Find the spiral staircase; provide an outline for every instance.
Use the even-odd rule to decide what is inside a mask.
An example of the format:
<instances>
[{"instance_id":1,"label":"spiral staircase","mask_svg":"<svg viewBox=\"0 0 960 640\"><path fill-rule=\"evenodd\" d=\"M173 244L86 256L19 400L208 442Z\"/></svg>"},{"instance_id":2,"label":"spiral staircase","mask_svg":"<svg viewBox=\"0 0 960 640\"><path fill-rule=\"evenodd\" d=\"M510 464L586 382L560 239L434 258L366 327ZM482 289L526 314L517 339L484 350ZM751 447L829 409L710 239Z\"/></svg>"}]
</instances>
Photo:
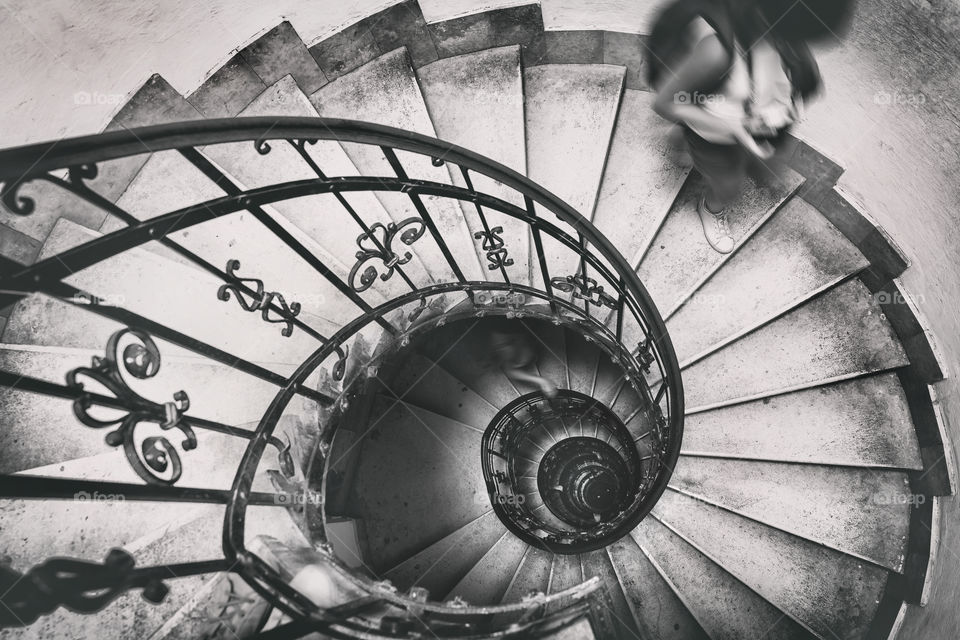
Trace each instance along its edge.
<instances>
[{"instance_id":1,"label":"spiral staircase","mask_svg":"<svg viewBox=\"0 0 960 640\"><path fill-rule=\"evenodd\" d=\"M908 606L923 605L936 550L940 499L952 493L952 471L932 383L944 377L926 329L897 277L909 266L896 247L835 185L842 169L801 140L783 172L757 178L730 209L736 252L722 257L705 244L694 208L703 180L674 159L639 69L642 38L609 32L546 32L536 4L427 24L414 2L403 1L308 48L288 22L266 32L185 98L156 75L131 97L102 134L0 151L4 225L45 229L46 239L35 261L1 258L0 430L1 635L12 638L456 637L705 639L893 638ZM506 325L537 351L531 370L560 387L555 399L505 374L490 357L490 331Z\"/></svg>"}]
</instances>

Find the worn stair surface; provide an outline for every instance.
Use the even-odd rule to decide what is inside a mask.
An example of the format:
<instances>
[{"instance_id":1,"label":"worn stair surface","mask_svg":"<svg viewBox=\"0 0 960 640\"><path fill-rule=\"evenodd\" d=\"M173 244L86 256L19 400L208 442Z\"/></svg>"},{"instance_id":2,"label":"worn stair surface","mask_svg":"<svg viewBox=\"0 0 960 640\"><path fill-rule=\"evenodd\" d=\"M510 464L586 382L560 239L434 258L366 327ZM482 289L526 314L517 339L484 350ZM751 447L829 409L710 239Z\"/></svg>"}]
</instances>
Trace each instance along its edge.
<instances>
[{"instance_id":1,"label":"worn stair surface","mask_svg":"<svg viewBox=\"0 0 960 640\"><path fill-rule=\"evenodd\" d=\"M424 2L396 5L419 29L440 39L435 47L388 26L357 23L308 48L287 21L264 33L186 98L156 75L122 108L107 129L234 116L320 116L372 122L432 136L483 155L527 176L571 205L609 239L637 273L663 315L681 366L686 414L681 454L664 496L631 533L602 549L569 555L529 546L498 520L484 482L480 455L483 432L504 406L536 388L508 377L491 360L489 339L472 318L440 326L405 351L396 366L368 381L365 423L343 425L333 440L328 470L340 483L328 494L327 514L358 537L352 565L403 590L426 587L432 599L483 605L518 602L532 593L555 594L596 576L601 584L603 615L615 640L870 639L885 591L904 583L918 535L911 480L925 471L931 436L917 440L927 418L912 405L917 388L902 382L915 363L878 295L865 247L802 195L812 178L792 170L764 184L751 181L728 211L736 251L726 257L709 249L695 211L704 179L676 161L666 126L652 110L653 98L621 64L569 64L558 38L578 42L591 32L540 32L543 41L522 40L524 16L560 25L575 3L556 0L474 16L476 2ZM360 313L359 305L318 274L303 254L311 255L347 281L362 233L429 212L467 280L501 280L482 238L485 228L500 228L511 262L504 267L510 283L541 286L544 277L574 276L580 266L545 236L545 275L524 223L464 200L382 191L314 195L231 215L170 234L169 239L209 261L202 269L167 242L152 241L65 278L69 284L286 377L327 338ZM324 175L400 177L468 188L467 178L444 162L398 152L405 174L375 145L275 140L265 148L249 143L213 145L192 156L172 150L106 162L91 184L136 222L224 195L230 184L250 188ZM224 507L81 498L71 501L9 500L0 505L1 553L20 571L56 554L100 561L112 545L130 550L140 565L220 557ZM137 483L122 453L75 419L69 401L4 386L0 391L0 473ZM0 369L57 384L98 355L120 322L52 297L33 293L2 313ZM193 415L253 431L277 392L278 386L162 341L163 366L142 392L161 403L187 390ZM171 581L171 597L157 608L130 592L93 617L60 611L25 629L4 631L10 638L193 637L196 613L223 575ZM530 321L523 325L537 354L533 372L608 405L639 441L654 425L643 399L604 352L570 327ZM53 200L62 217L54 222L14 216L13 228L45 239L40 260L125 227L125 223L58 194L44 182L23 189L32 198ZM317 335L297 329L290 338L235 303L217 299L218 274L239 259L238 273L303 304L299 319ZM228 489L246 442L205 432L196 451L186 453L180 486ZM458 279L429 231L401 270L418 287ZM550 520L537 477L538 462L556 438L545 432L530 439L521 487L531 507ZM247 528L304 545L300 530L275 509L250 509ZM322 416L313 402L294 402L281 422L280 435L317 434ZM410 290L397 276L358 295L374 307ZM519 194L480 176L471 186L523 207ZM650 7L625 7L631 30L649 27ZM265 469L279 466L271 448L255 479L254 490L272 489ZM311 378L309 387L337 394L343 389L326 371ZM372 346L356 340L349 371L365 367ZM500 29L511 36L491 48L475 46L482 34ZM313 455L311 437L297 442L299 463ZM596 24L607 22L617 3L599 3ZM627 325L623 344L635 349L641 335ZM281 228L302 250L299 254L269 229ZM567 435L594 435L579 425L563 425ZM574 227L549 218L576 241Z\"/></svg>"}]
</instances>

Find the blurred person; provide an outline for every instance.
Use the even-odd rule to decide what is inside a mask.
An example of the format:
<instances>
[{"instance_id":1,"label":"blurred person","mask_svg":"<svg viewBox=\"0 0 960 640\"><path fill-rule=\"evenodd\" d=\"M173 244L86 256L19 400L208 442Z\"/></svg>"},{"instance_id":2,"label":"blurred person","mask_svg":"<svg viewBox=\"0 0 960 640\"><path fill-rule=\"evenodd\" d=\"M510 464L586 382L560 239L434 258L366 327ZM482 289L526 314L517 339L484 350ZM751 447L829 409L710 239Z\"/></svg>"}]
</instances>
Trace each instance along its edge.
<instances>
[{"instance_id":1,"label":"blurred person","mask_svg":"<svg viewBox=\"0 0 960 640\"><path fill-rule=\"evenodd\" d=\"M726 208L739 195L747 172L776 173L779 161L790 153L788 132L799 119L804 105L822 88L818 68L808 44L843 34L853 12L854 0L675 0L662 10L655 22L647 48L647 81L657 92L653 110L663 118L679 124L690 160L707 184L696 206L707 241L718 253L731 253L735 244L728 228Z\"/></svg>"},{"instance_id":2,"label":"blurred person","mask_svg":"<svg viewBox=\"0 0 960 640\"><path fill-rule=\"evenodd\" d=\"M533 384L542 391L547 398L552 399L557 396L557 388L551 381L539 375L536 371L537 352L530 340L530 336L521 322L504 319L497 319L491 322L489 338L492 355L496 364L510 380Z\"/></svg>"}]
</instances>

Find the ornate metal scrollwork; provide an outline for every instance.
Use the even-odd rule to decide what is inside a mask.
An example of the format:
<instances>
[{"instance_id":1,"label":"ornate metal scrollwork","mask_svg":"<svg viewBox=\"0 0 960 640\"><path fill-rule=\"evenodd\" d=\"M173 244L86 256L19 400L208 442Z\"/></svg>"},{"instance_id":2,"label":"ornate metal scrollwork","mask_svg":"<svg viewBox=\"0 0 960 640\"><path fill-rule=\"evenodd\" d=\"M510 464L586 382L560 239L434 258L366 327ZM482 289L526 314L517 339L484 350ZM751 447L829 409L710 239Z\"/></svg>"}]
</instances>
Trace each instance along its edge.
<instances>
[{"instance_id":1,"label":"ornate metal scrollwork","mask_svg":"<svg viewBox=\"0 0 960 640\"><path fill-rule=\"evenodd\" d=\"M474 237L481 240L481 247L486 252L486 256L489 262L488 269L492 271L498 269L515 264L514 260L508 257L508 252L505 247L505 243L501 236L503 229L500 225L492 228L488 231L478 231L474 233Z\"/></svg>"},{"instance_id":2,"label":"ornate metal scrollwork","mask_svg":"<svg viewBox=\"0 0 960 640\"><path fill-rule=\"evenodd\" d=\"M651 344L650 340L643 340L638 344L637 351L637 357L644 374L650 374L650 365L654 362L655 357L651 350Z\"/></svg>"},{"instance_id":3,"label":"ornate metal scrollwork","mask_svg":"<svg viewBox=\"0 0 960 640\"><path fill-rule=\"evenodd\" d=\"M2 589L4 606L0 608L0 627L15 627L31 625L41 616L51 613L61 606L73 612L86 614L99 611L130 589L142 585L133 583L132 576L136 560L127 552L116 547L110 551L102 564L70 558L52 558L22 574L6 566L0 566L0 589ZM170 590L161 580L153 579L142 584L144 598L155 605L162 602ZM89 588L92 583L97 588Z\"/></svg>"},{"instance_id":4,"label":"ornate metal scrollwork","mask_svg":"<svg viewBox=\"0 0 960 640\"><path fill-rule=\"evenodd\" d=\"M357 261L351 270L348 278L351 288L358 293L365 291L374 283L378 274L377 266L370 264L360 273L366 262L379 259L386 270L380 277L383 282L389 280L397 267L408 263L412 258L411 252L404 252L402 256L394 252L393 245L399 234L399 240L405 245L410 246L425 234L425 224L420 218L412 217L397 223L382 224L376 223L370 227L370 232L359 235L356 243L360 249L356 254ZM356 280L359 273L359 285Z\"/></svg>"},{"instance_id":5,"label":"ornate metal scrollwork","mask_svg":"<svg viewBox=\"0 0 960 640\"><path fill-rule=\"evenodd\" d=\"M120 425L104 439L112 447L123 446L126 457L137 474L149 484L174 485L182 475L182 464L174 445L164 436L147 437L138 445L135 438L136 428L142 423L155 423L165 431L176 428L183 432L185 440L180 444L185 452L197 447L197 438L184 416L190 405L188 395L182 390L175 393L172 401L161 404L146 399L129 388L120 367L135 378L145 380L157 375L161 362L160 353L155 343L147 333L133 329L123 329L113 334L108 341L104 357L94 356L91 367L82 367L69 371L66 377L67 385L76 389L85 389L81 377L92 380L109 390L128 413L120 418L102 420L91 415L89 411L96 401L86 391L74 400L73 409L75 416L86 426L99 429ZM121 339L128 335L138 339L124 347L122 354L118 353Z\"/></svg>"},{"instance_id":6,"label":"ornate metal scrollwork","mask_svg":"<svg viewBox=\"0 0 960 640\"><path fill-rule=\"evenodd\" d=\"M614 310L617 306L617 300L604 292L603 286L598 285L595 280L579 273L571 276L551 278L551 286L560 291L573 294L575 298L584 300L596 306L604 306Z\"/></svg>"},{"instance_id":7,"label":"ornate metal scrollwork","mask_svg":"<svg viewBox=\"0 0 960 640\"><path fill-rule=\"evenodd\" d=\"M0 200L11 213L24 216L31 214L35 209L35 200L31 198L18 195L18 191L24 183L18 179L13 181L0 183Z\"/></svg>"},{"instance_id":8,"label":"ornate metal scrollwork","mask_svg":"<svg viewBox=\"0 0 960 640\"><path fill-rule=\"evenodd\" d=\"M219 287L217 294L218 299L222 301L228 301L233 294L242 308L247 312L261 311L261 316L264 321L271 323L281 323L286 325L281 332L284 337L291 337L293 330L293 321L302 309L300 303L295 302L288 304L282 295L277 292L265 293L263 281L253 278L242 278L236 275L236 271L240 268L240 262L235 259L228 262L226 268L227 275L233 282ZM249 302L240 290L240 285L246 285L256 290ZM278 317L271 316L273 301L279 305Z\"/></svg>"},{"instance_id":9,"label":"ornate metal scrollwork","mask_svg":"<svg viewBox=\"0 0 960 640\"><path fill-rule=\"evenodd\" d=\"M45 180L63 187L64 180L48 173L37 176L18 179L8 182L0 182L0 200L11 213L24 216L29 215L36 210L36 202L33 198L19 195L19 189L24 185L36 179ZM98 173L97 165L93 163L69 166L66 182L76 191L90 191L89 187L83 182L86 180L91 180L97 177Z\"/></svg>"}]
</instances>

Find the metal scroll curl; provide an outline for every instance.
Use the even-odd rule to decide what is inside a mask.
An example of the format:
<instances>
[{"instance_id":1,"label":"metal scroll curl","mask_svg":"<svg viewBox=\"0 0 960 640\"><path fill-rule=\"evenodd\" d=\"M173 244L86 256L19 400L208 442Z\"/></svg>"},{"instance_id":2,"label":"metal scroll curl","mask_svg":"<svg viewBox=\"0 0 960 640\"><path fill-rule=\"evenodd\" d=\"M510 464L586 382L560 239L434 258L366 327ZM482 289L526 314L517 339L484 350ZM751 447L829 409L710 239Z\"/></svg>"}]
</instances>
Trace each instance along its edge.
<instances>
[{"instance_id":1,"label":"metal scroll curl","mask_svg":"<svg viewBox=\"0 0 960 640\"><path fill-rule=\"evenodd\" d=\"M566 293L572 293L575 298L583 300L598 307L604 306L614 310L617 306L617 299L604 292L604 287L599 285L594 279L585 276L580 273L568 276L552 278L550 283L553 288Z\"/></svg>"},{"instance_id":2,"label":"metal scroll curl","mask_svg":"<svg viewBox=\"0 0 960 640\"><path fill-rule=\"evenodd\" d=\"M356 254L357 261L351 269L348 280L352 289L359 293L368 290L375 281L379 272L376 266L368 263L379 260L386 270L379 276L383 282L389 280L398 266L406 265L412 258L411 252L405 252L401 255L394 251L393 244L398 237L402 244L410 246L425 234L426 226L420 218L412 217L397 223L382 224L376 223L370 227L369 231L360 235L357 240L357 244L360 249ZM359 283L356 281L359 274Z\"/></svg>"},{"instance_id":3,"label":"metal scroll curl","mask_svg":"<svg viewBox=\"0 0 960 640\"><path fill-rule=\"evenodd\" d=\"M182 464L176 448L165 436L153 436L145 438L138 444L134 434L141 423L155 423L164 431L179 429L185 437L180 446L185 452L197 447L196 435L184 416L190 405L188 395L182 390L175 393L172 401L161 404L146 399L130 389L123 375L124 371L135 378L143 380L154 377L159 371L161 360L159 350L151 337L143 331L127 328L114 333L108 341L104 357L94 356L90 367L82 367L71 370L65 378L69 387L84 390L83 378L94 381L107 389L116 398L118 406L110 405L110 409L127 410L126 415L113 419L99 419L90 414L90 408L98 403L89 392L83 392L73 402L74 415L86 426L99 429L117 427L105 436L106 443L113 447L123 446L126 457L136 473L149 484L170 486L177 482L182 474ZM137 341L128 343L120 353L121 340L128 335Z\"/></svg>"}]
</instances>

